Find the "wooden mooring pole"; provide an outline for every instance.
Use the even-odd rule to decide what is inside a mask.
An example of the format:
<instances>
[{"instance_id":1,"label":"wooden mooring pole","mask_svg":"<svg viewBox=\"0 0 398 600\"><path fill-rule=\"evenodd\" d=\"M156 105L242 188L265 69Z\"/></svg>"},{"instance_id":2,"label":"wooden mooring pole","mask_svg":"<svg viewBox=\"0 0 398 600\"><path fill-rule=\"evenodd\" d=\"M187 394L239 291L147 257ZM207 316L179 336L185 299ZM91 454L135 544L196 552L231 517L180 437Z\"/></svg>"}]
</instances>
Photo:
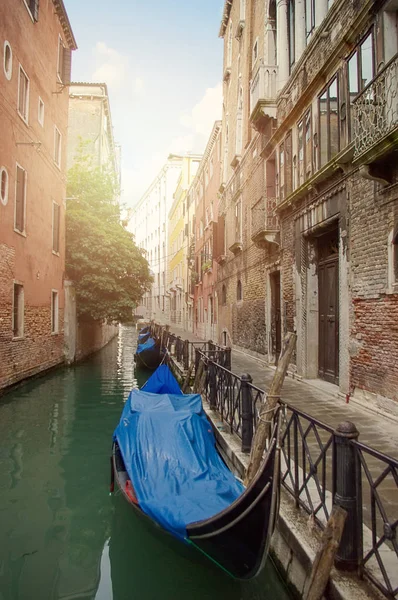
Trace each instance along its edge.
<instances>
[{"instance_id":1,"label":"wooden mooring pole","mask_svg":"<svg viewBox=\"0 0 398 600\"><path fill-rule=\"evenodd\" d=\"M267 440L270 436L272 421L275 409L280 398L280 393L286 374L295 347L297 335L293 333L288 333L285 337L282 352L268 393L265 402L261 407L256 430L252 445L250 459L246 474L245 485L249 485L252 480L255 476L262 461Z\"/></svg>"}]
</instances>

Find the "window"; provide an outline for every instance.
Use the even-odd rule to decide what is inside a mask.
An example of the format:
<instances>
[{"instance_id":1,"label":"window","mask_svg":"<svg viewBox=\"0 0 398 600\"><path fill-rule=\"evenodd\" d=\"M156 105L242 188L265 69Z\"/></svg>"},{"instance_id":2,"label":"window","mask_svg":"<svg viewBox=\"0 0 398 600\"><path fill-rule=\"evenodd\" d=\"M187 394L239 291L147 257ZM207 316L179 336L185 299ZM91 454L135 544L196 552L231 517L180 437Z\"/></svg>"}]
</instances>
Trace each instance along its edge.
<instances>
[{"instance_id":1,"label":"window","mask_svg":"<svg viewBox=\"0 0 398 600\"><path fill-rule=\"evenodd\" d=\"M394 273L393 271L394 283L398 285L398 229L393 238L393 267Z\"/></svg>"},{"instance_id":2,"label":"window","mask_svg":"<svg viewBox=\"0 0 398 600\"><path fill-rule=\"evenodd\" d=\"M226 288L225 284L223 284L222 289L222 297L221 295L222 301L222 305L226 305L227 303L227 295Z\"/></svg>"},{"instance_id":3,"label":"window","mask_svg":"<svg viewBox=\"0 0 398 600\"><path fill-rule=\"evenodd\" d=\"M290 72L294 66L295 60L295 8L293 0L288 0L288 40L289 56L289 60Z\"/></svg>"},{"instance_id":4,"label":"window","mask_svg":"<svg viewBox=\"0 0 398 600\"><path fill-rule=\"evenodd\" d=\"M63 41L59 35L58 46L57 74L57 76L59 81L65 84L70 83L71 79L71 53L70 49L66 48L63 43Z\"/></svg>"},{"instance_id":5,"label":"window","mask_svg":"<svg viewBox=\"0 0 398 600\"><path fill-rule=\"evenodd\" d=\"M320 167L324 166L332 157L338 153L340 147L339 130L339 107L338 84L337 76L329 84L324 92L319 98L319 155Z\"/></svg>"},{"instance_id":6,"label":"window","mask_svg":"<svg viewBox=\"0 0 398 600\"><path fill-rule=\"evenodd\" d=\"M285 179L285 159L284 144L282 143L279 149L279 176L278 180L279 184L279 197L281 201L285 198L285 189L284 185Z\"/></svg>"},{"instance_id":7,"label":"window","mask_svg":"<svg viewBox=\"0 0 398 600\"><path fill-rule=\"evenodd\" d=\"M21 166L17 165L16 182L15 210L14 229L21 233L25 233L26 207L26 186L27 174L25 170Z\"/></svg>"},{"instance_id":8,"label":"window","mask_svg":"<svg viewBox=\"0 0 398 600\"><path fill-rule=\"evenodd\" d=\"M253 47L253 65L255 64L258 57L258 39L256 39L256 40Z\"/></svg>"},{"instance_id":9,"label":"window","mask_svg":"<svg viewBox=\"0 0 398 600\"><path fill-rule=\"evenodd\" d=\"M235 242L241 242L242 240L242 202L240 198L236 203L235 208Z\"/></svg>"},{"instance_id":10,"label":"window","mask_svg":"<svg viewBox=\"0 0 398 600\"><path fill-rule=\"evenodd\" d=\"M61 134L55 125L54 130L54 160L55 164L59 167L61 166L61 138L62 138Z\"/></svg>"},{"instance_id":11,"label":"window","mask_svg":"<svg viewBox=\"0 0 398 600\"><path fill-rule=\"evenodd\" d=\"M29 100L29 80L21 65L19 67L18 99L18 112L23 120L28 124Z\"/></svg>"},{"instance_id":12,"label":"window","mask_svg":"<svg viewBox=\"0 0 398 600\"><path fill-rule=\"evenodd\" d=\"M352 56L348 60L347 65L348 85L349 91L350 107L352 104L354 99L374 77L375 73L374 62L374 45L373 34L371 31L359 45ZM352 128L350 122L350 138L352 134Z\"/></svg>"},{"instance_id":13,"label":"window","mask_svg":"<svg viewBox=\"0 0 398 600\"><path fill-rule=\"evenodd\" d=\"M246 0L240 0L240 20L245 20L246 4Z\"/></svg>"},{"instance_id":14,"label":"window","mask_svg":"<svg viewBox=\"0 0 398 600\"><path fill-rule=\"evenodd\" d=\"M302 185L312 174L312 144L311 121L311 110L309 110L298 123L298 186Z\"/></svg>"},{"instance_id":15,"label":"window","mask_svg":"<svg viewBox=\"0 0 398 600\"><path fill-rule=\"evenodd\" d=\"M240 280L238 280L237 285L237 301L241 301L242 299L242 284Z\"/></svg>"},{"instance_id":16,"label":"window","mask_svg":"<svg viewBox=\"0 0 398 600\"><path fill-rule=\"evenodd\" d=\"M5 41L4 44L3 65L4 70L6 78L10 80L12 76L12 50L10 45L8 41Z\"/></svg>"},{"instance_id":17,"label":"window","mask_svg":"<svg viewBox=\"0 0 398 600\"><path fill-rule=\"evenodd\" d=\"M14 338L22 337L24 332L24 290L23 285L18 283L14 283L13 294L13 317L12 321L13 335Z\"/></svg>"},{"instance_id":18,"label":"window","mask_svg":"<svg viewBox=\"0 0 398 600\"><path fill-rule=\"evenodd\" d=\"M315 4L316 0L306 0L305 4L306 22L306 38L308 42L315 28Z\"/></svg>"},{"instance_id":19,"label":"window","mask_svg":"<svg viewBox=\"0 0 398 600\"><path fill-rule=\"evenodd\" d=\"M8 183L9 179L8 177L8 173L5 167L1 167L0 170L0 200L3 205L6 206L8 202Z\"/></svg>"},{"instance_id":20,"label":"window","mask_svg":"<svg viewBox=\"0 0 398 600\"><path fill-rule=\"evenodd\" d=\"M51 332L54 333L58 333L59 329L59 308L58 295L58 291L54 290L52 290L51 299Z\"/></svg>"},{"instance_id":21,"label":"window","mask_svg":"<svg viewBox=\"0 0 398 600\"><path fill-rule=\"evenodd\" d=\"M38 21L39 4L39 0L24 0L24 2L28 10L33 21Z\"/></svg>"},{"instance_id":22,"label":"window","mask_svg":"<svg viewBox=\"0 0 398 600\"><path fill-rule=\"evenodd\" d=\"M60 206L55 202L53 202L53 225L52 229L53 233L53 252L58 254L60 250Z\"/></svg>"},{"instance_id":23,"label":"window","mask_svg":"<svg viewBox=\"0 0 398 600\"><path fill-rule=\"evenodd\" d=\"M44 104L43 100L39 97L38 104L38 121L39 123L43 128L44 124Z\"/></svg>"}]
</instances>

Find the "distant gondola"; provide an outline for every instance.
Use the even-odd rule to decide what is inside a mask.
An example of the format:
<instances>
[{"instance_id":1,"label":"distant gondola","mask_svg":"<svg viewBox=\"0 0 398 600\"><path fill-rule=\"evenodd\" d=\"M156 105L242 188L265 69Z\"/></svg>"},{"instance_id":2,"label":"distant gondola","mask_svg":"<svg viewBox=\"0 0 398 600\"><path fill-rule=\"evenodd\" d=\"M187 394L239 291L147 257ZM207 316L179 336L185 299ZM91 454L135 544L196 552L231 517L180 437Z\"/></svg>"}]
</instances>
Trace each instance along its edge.
<instances>
[{"instance_id":1,"label":"distant gondola","mask_svg":"<svg viewBox=\"0 0 398 600\"><path fill-rule=\"evenodd\" d=\"M191 544L235 578L248 579L258 574L264 565L277 514L279 486L279 424L274 426L268 451L255 478L247 488L230 471L218 452L212 427L203 410L201 398L198 394L183 394L167 365L161 365L140 390L132 390L124 407L119 424L114 433L112 457L112 478L130 504L138 511L184 542Z\"/></svg>"},{"instance_id":2,"label":"distant gondola","mask_svg":"<svg viewBox=\"0 0 398 600\"><path fill-rule=\"evenodd\" d=\"M162 360L162 355L159 344L151 337L150 332L141 330L138 339L137 349L134 357L137 367L147 368L153 370L159 366Z\"/></svg>"}]
</instances>

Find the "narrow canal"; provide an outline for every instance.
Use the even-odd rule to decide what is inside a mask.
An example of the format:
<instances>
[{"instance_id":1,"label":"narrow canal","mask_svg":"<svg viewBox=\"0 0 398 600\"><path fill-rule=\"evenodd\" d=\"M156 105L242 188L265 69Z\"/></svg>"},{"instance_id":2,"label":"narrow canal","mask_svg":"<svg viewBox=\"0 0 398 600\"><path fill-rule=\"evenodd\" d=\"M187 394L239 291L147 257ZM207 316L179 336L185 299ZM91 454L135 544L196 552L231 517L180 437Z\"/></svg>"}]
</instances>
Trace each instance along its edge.
<instances>
[{"instance_id":1,"label":"narrow canal","mask_svg":"<svg viewBox=\"0 0 398 600\"><path fill-rule=\"evenodd\" d=\"M138 520L122 497L109 495L109 457L113 432L130 389L144 382L135 379L133 358L137 336L135 329L123 326L118 337L90 360L73 368L58 370L47 376L22 385L0 398L0 600L180 600L219 599L240 600L287 600L288 595L270 562L259 578L247 583L235 581L192 551Z\"/></svg>"}]
</instances>

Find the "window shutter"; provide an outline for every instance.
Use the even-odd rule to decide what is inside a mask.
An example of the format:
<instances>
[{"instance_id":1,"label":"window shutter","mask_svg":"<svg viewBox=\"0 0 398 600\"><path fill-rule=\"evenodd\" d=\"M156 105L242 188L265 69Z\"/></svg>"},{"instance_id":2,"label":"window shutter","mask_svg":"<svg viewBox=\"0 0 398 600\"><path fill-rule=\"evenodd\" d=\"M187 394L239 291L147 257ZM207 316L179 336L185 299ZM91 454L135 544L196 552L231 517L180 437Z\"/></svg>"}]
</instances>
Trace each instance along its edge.
<instances>
[{"instance_id":1,"label":"window shutter","mask_svg":"<svg viewBox=\"0 0 398 600\"><path fill-rule=\"evenodd\" d=\"M62 60L62 78L61 76L62 81L65 85L69 85L71 82L71 50L68 48L63 47Z\"/></svg>"},{"instance_id":2,"label":"window shutter","mask_svg":"<svg viewBox=\"0 0 398 600\"><path fill-rule=\"evenodd\" d=\"M59 205L54 203L53 206L53 248L54 252L59 252L59 237L60 215L60 209Z\"/></svg>"},{"instance_id":3,"label":"window shutter","mask_svg":"<svg viewBox=\"0 0 398 600\"><path fill-rule=\"evenodd\" d=\"M30 0L29 5L30 11L33 17L34 21L38 22L39 6L39 0Z\"/></svg>"},{"instance_id":4,"label":"window shutter","mask_svg":"<svg viewBox=\"0 0 398 600\"><path fill-rule=\"evenodd\" d=\"M217 259L220 254L218 246L218 224L217 222L213 222L212 237L212 258Z\"/></svg>"},{"instance_id":5,"label":"window shutter","mask_svg":"<svg viewBox=\"0 0 398 600\"><path fill-rule=\"evenodd\" d=\"M225 216L223 215L219 215L218 217L217 234L217 258L223 254L224 254L225 242Z\"/></svg>"},{"instance_id":6,"label":"window shutter","mask_svg":"<svg viewBox=\"0 0 398 600\"><path fill-rule=\"evenodd\" d=\"M24 199L25 177L25 171L17 165L17 182L16 199L15 222L15 228L22 232L24 231Z\"/></svg>"}]
</instances>

